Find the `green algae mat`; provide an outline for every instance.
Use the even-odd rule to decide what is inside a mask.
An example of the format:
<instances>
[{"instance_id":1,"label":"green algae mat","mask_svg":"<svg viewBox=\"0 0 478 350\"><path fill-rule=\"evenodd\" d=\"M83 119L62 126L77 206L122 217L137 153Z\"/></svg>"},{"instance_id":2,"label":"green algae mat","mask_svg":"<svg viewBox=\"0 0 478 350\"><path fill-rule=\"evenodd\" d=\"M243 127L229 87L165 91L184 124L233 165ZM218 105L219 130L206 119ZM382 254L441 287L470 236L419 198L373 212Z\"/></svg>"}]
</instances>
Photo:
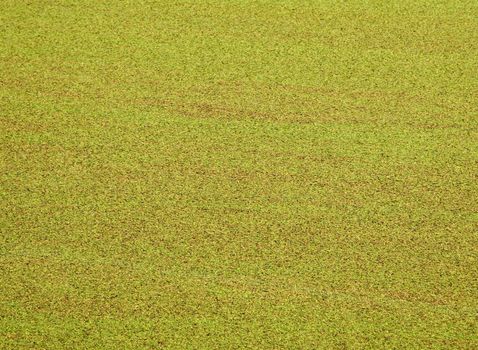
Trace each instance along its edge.
<instances>
[{"instance_id":1,"label":"green algae mat","mask_svg":"<svg viewBox=\"0 0 478 350\"><path fill-rule=\"evenodd\" d=\"M0 349L478 349L478 1L284 1L133 1L1 0L0 5Z\"/></svg>"}]
</instances>

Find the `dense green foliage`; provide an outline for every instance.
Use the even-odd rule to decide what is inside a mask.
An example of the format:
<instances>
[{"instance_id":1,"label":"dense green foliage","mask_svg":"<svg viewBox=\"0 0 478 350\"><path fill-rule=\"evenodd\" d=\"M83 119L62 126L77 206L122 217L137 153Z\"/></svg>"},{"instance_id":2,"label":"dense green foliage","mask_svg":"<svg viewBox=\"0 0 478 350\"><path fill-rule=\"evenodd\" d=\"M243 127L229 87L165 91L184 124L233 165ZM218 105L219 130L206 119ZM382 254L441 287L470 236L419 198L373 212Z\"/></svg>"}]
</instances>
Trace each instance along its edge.
<instances>
[{"instance_id":1,"label":"dense green foliage","mask_svg":"<svg viewBox=\"0 0 478 350\"><path fill-rule=\"evenodd\" d=\"M478 183L478 2L469 0L417 1L199 1L1 0L0 5L0 133L1 156L0 317L0 349L171 349L478 348Z\"/></svg>"}]
</instances>

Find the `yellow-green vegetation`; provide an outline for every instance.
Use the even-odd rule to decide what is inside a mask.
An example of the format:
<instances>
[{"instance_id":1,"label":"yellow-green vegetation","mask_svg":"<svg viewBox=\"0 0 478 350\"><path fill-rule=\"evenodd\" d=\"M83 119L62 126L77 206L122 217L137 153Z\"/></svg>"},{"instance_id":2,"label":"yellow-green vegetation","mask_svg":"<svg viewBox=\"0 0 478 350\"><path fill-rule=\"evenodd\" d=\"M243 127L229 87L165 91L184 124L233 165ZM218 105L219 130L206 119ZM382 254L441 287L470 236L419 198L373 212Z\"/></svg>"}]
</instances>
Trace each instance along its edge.
<instances>
[{"instance_id":1,"label":"yellow-green vegetation","mask_svg":"<svg viewBox=\"0 0 478 350\"><path fill-rule=\"evenodd\" d=\"M1 228L0 245L0 349L392 349L478 349L478 2L473 0L397 1L204 1L1 0L0 5Z\"/></svg>"}]
</instances>

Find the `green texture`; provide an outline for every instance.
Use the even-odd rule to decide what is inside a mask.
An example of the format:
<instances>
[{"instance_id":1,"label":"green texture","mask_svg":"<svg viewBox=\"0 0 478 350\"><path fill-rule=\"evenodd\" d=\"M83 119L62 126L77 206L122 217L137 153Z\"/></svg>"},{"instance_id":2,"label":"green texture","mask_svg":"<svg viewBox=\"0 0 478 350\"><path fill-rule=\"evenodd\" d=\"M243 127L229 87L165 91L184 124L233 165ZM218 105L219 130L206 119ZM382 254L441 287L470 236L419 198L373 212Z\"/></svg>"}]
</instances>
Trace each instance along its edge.
<instances>
[{"instance_id":1,"label":"green texture","mask_svg":"<svg viewBox=\"0 0 478 350\"><path fill-rule=\"evenodd\" d=\"M310 1L207 1L1 0L0 9L0 349L478 349L478 2L470 0Z\"/></svg>"}]
</instances>

